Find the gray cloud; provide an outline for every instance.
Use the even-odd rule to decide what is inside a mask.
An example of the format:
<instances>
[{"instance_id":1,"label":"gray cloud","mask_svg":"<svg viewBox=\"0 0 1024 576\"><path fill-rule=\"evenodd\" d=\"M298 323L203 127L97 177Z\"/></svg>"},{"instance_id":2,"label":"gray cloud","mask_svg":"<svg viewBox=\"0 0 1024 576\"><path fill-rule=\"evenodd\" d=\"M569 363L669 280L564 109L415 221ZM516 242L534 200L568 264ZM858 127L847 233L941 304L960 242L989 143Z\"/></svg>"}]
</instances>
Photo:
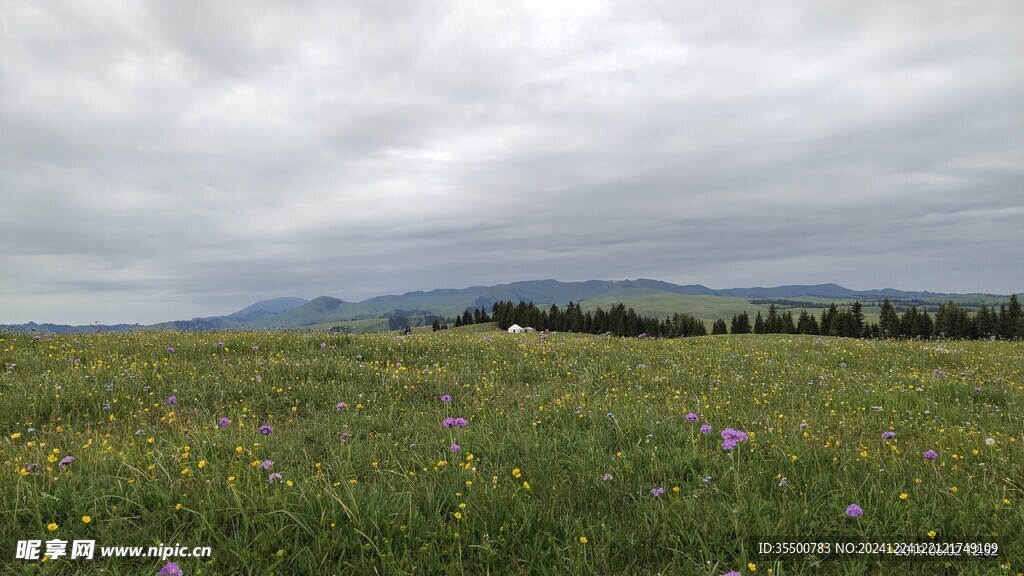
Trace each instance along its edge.
<instances>
[{"instance_id":1,"label":"gray cloud","mask_svg":"<svg viewBox=\"0 0 1024 576\"><path fill-rule=\"evenodd\" d=\"M813 2L731 4L724 8L655 0L625 6L583 2L482 5L471 4L205 2L93 4L71 2L7 7L0 37L0 321L145 322L228 312L267 296L329 294L353 301L384 293L551 277L566 280L643 276L720 287L833 281L852 287L1001 292L1021 291L1024 277L1015 263L1024 239L1024 59L1023 8L1017 3L862 3L839 7Z\"/></svg>"}]
</instances>

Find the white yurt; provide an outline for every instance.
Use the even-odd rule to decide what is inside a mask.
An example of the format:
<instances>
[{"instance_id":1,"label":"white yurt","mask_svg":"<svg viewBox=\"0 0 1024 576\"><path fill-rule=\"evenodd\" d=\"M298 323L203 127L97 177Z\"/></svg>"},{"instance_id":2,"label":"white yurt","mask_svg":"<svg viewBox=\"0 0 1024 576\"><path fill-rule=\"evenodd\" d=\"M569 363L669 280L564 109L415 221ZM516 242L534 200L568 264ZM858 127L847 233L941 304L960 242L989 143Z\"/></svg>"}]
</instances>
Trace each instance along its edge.
<instances>
[{"instance_id":1,"label":"white yurt","mask_svg":"<svg viewBox=\"0 0 1024 576\"><path fill-rule=\"evenodd\" d=\"M512 324L508 329L508 333L524 333L525 331L524 329L517 324Z\"/></svg>"}]
</instances>

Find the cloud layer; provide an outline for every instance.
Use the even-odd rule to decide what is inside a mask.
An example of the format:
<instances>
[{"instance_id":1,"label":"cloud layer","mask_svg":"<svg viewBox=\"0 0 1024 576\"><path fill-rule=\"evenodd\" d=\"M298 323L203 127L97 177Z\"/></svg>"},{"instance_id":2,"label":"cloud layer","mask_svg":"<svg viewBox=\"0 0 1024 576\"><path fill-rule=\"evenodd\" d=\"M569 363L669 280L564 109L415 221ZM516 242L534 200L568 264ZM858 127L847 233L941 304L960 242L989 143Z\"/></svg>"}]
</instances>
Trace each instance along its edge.
<instances>
[{"instance_id":1,"label":"cloud layer","mask_svg":"<svg viewBox=\"0 0 1024 576\"><path fill-rule=\"evenodd\" d=\"M364 2L68 3L8 6L0 30L0 322L146 322L230 312L263 297L331 295L357 301L378 294L552 277L567 280L645 277L717 287L832 282L852 287L1005 292L1024 290L1020 259L1024 225L1024 6L1013 1L983 4L867 2L837 8L816 2L732 2L728 7L652 1L625 5L579 2L501 4Z\"/></svg>"}]
</instances>

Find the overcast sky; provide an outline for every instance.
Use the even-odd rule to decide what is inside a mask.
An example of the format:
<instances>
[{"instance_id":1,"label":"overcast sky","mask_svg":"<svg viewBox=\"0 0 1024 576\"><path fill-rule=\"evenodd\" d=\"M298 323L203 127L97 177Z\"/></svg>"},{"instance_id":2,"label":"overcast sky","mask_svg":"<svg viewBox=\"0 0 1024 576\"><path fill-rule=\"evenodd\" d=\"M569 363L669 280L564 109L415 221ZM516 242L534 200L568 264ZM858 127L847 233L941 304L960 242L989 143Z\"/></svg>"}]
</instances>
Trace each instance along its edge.
<instances>
[{"instance_id":1,"label":"overcast sky","mask_svg":"<svg viewBox=\"0 0 1024 576\"><path fill-rule=\"evenodd\" d=\"M1018 2L675 2L254 2L23 2L3 0L0 15L0 322L150 322L230 313L264 297L329 295L356 302L380 294L549 278L564 280L648 278L720 288L834 282L853 288L1007 293L1024 290L1024 3Z\"/></svg>"}]
</instances>

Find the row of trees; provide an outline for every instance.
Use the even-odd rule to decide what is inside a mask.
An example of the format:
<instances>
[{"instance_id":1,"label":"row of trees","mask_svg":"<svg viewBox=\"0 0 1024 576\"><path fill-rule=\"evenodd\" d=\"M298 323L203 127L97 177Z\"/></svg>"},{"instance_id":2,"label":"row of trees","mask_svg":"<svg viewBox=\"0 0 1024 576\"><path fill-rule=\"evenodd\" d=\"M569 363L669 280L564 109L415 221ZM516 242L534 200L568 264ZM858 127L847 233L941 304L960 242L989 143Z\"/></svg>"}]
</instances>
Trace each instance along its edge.
<instances>
[{"instance_id":1,"label":"row of trees","mask_svg":"<svg viewBox=\"0 0 1024 576\"><path fill-rule=\"evenodd\" d=\"M1001 304L998 309L982 304L972 317L964 307L951 301L941 304L933 317L926 308L911 306L900 315L887 299L882 302L879 323L866 323L861 304L857 301L849 308L837 308L834 303L822 312L820 320L803 309L795 322L790 311L778 312L774 305L770 306L766 318L758 312L752 325L746 312L732 316L731 333L775 333L810 334L864 338L920 338L985 339L989 338L1014 339L1024 338L1024 313L1017 297L1012 295L1008 304ZM724 322L716 321L712 334L724 333Z\"/></svg>"},{"instance_id":2,"label":"row of trees","mask_svg":"<svg viewBox=\"0 0 1024 576\"><path fill-rule=\"evenodd\" d=\"M608 333L618 336L628 336L633 337L643 335L669 338L704 335L708 333L703 322L693 317L678 313L664 319L638 315L632 308L626 308L624 304L615 304L607 312L599 307L592 312L583 312L578 304L570 303L563 309L555 305L543 311L531 302L514 304L509 301L499 301L493 305L492 317L503 330L514 324L532 327L538 330L545 330L601 334Z\"/></svg>"},{"instance_id":3,"label":"row of trees","mask_svg":"<svg viewBox=\"0 0 1024 576\"><path fill-rule=\"evenodd\" d=\"M861 303L856 301L848 308L839 308L834 303L822 311L820 318L803 309L795 319L790 310L779 311L773 303L764 317L759 310L752 322L746 311L733 316L729 325L721 318L713 322L711 334L798 334L840 336L859 338L885 338L1024 339L1024 313L1017 296L1013 295L1008 302L996 308L982 304L974 315L970 315L966 308L951 301L940 305L933 316L926 307L911 306L900 315L887 298L881 303L879 323L866 321ZM570 303L564 309L554 305L544 311L532 303L501 301L494 304L490 315L480 307L456 316L455 326L495 321L503 330L514 324L545 330L599 334L610 333L619 336L685 337L708 334L703 321L684 314L678 314L663 319L641 316L623 304L614 304L609 311L598 308L592 312L583 312L579 304ZM445 324L435 323L435 330L447 328Z\"/></svg>"}]
</instances>

